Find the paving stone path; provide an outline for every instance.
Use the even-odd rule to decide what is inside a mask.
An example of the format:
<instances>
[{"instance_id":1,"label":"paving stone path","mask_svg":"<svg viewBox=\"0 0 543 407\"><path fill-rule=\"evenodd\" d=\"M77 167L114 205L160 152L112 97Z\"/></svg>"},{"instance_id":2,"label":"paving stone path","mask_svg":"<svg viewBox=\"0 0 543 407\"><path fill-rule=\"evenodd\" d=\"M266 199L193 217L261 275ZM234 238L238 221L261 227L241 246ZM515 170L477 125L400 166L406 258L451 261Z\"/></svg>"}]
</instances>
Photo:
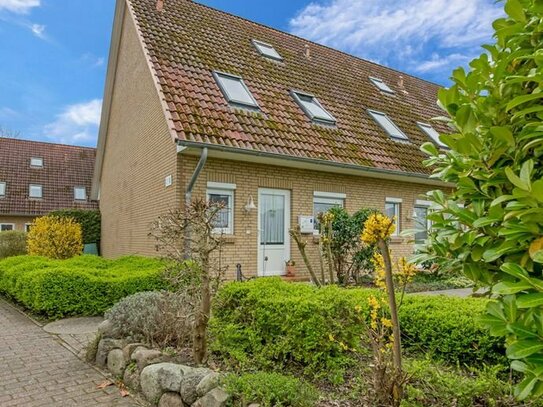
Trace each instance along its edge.
<instances>
[{"instance_id":1,"label":"paving stone path","mask_svg":"<svg viewBox=\"0 0 543 407\"><path fill-rule=\"evenodd\" d=\"M122 398L114 385L103 389L98 389L97 385L105 381L105 376L83 361L70 351L61 339L46 332L42 328L5 301L0 298L0 407L39 407L67 407L78 406L85 407L104 406L127 407L140 406L141 404L131 397Z\"/></svg>"}]
</instances>

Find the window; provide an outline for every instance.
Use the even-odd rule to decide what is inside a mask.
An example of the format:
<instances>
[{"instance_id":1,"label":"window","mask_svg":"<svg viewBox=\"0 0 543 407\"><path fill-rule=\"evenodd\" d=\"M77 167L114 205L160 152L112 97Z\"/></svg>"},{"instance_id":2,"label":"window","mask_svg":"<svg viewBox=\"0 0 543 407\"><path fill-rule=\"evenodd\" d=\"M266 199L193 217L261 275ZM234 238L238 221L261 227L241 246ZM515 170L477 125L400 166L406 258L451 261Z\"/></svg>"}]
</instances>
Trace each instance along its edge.
<instances>
[{"instance_id":1,"label":"window","mask_svg":"<svg viewBox=\"0 0 543 407\"><path fill-rule=\"evenodd\" d=\"M385 213L388 218L394 219L394 223L396 227L393 236L399 236L400 232L401 206L402 200L398 198L386 198L385 205Z\"/></svg>"},{"instance_id":2,"label":"window","mask_svg":"<svg viewBox=\"0 0 543 407\"><path fill-rule=\"evenodd\" d=\"M0 197L2 197L6 195L6 182L0 182Z\"/></svg>"},{"instance_id":3,"label":"window","mask_svg":"<svg viewBox=\"0 0 543 407\"><path fill-rule=\"evenodd\" d=\"M39 157L32 157L30 160L30 166L33 167L39 168L43 167L43 158Z\"/></svg>"},{"instance_id":4,"label":"window","mask_svg":"<svg viewBox=\"0 0 543 407\"><path fill-rule=\"evenodd\" d=\"M242 78L240 77L224 73L217 72L213 72L216 81L228 102L237 105L241 105L245 107L255 108L258 109L259 107L256 101L245 84Z\"/></svg>"},{"instance_id":5,"label":"window","mask_svg":"<svg viewBox=\"0 0 543 407\"><path fill-rule=\"evenodd\" d=\"M0 224L0 232L8 231L12 231L15 230L15 225L13 224L2 223L4 224Z\"/></svg>"},{"instance_id":6,"label":"window","mask_svg":"<svg viewBox=\"0 0 543 407\"><path fill-rule=\"evenodd\" d=\"M207 182L207 199L210 204L216 204L222 206L217 215L214 226L214 232L228 234L233 234L234 228L234 192L236 188L236 184L230 184L211 182Z\"/></svg>"},{"instance_id":7,"label":"window","mask_svg":"<svg viewBox=\"0 0 543 407\"><path fill-rule=\"evenodd\" d=\"M280 54L276 51L272 45L260 41L254 40L252 40L253 45L254 45L261 55L265 56L269 58L277 60L282 61L283 59Z\"/></svg>"},{"instance_id":8,"label":"window","mask_svg":"<svg viewBox=\"0 0 543 407\"><path fill-rule=\"evenodd\" d=\"M390 137L397 139L408 140L408 138L391 120L386 114L378 111L368 110L368 112L379 125L387 132Z\"/></svg>"},{"instance_id":9,"label":"window","mask_svg":"<svg viewBox=\"0 0 543 407\"><path fill-rule=\"evenodd\" d=\"M447 147L439 138L439 134L431 125L419 122L417 122L417 124L422 131L428 136L437 144L442 147Z\"/></svg>"},{"instance_id":10,"label":"window","mask_svg":"<svg viewBox=\"0 0 543 407\"><path fill-rule=\"evenodd\" d=\"M416 232L415 235L415 242L419 244L423 243L427 240L429 231L431 227L431 223L428 219L429 207L429 203L425 201L417 201L414 208L414 224Z\"/></svg>"},{"instance_id":11,"label":"window","mask_svg":"<svg viewBox=\"0 0 543 407\"><path fill-rule=\"evenodd\" d=\"M378 78L373 77L369 77L370 81L380 90L387 93L393 94L394 92L387 84L380 79Z\"/></svg>"},{"instance_id":12,"label":"window","mask_svg":"<svg viewBox=\"0 0 543 407\"><path fill-rule=\"evenodd\" d=\"M42 185L32 184L30 184L29 187L29 197L32 198L42 198L43 192L43 190Z\"/></svg>"},{"instance_id":13,"label":"window","mask_svg":"<svg viewBox=\"0 0 543 407\"><path fill-rule=\"evenodd\" d=\"M79 187L74 187L74 199L77 200L87 200L86 187L77 186Z\"/></svg>"},{"instance_id":14,"label":"window","mask_svg":"<svg viewBox=\"0 0 543 407\"><path fill-rule=\"evenodd\" d=\"M330 209L334 207L344 207L345 202L346 194L341 193L337 193L321 192L316 191L314 194L313 205L313 209L314 223L315 233L319 233L320 227L318 220L318 214L327 212Z\"/></svg>"},{"instance_id":15,"label":"window","mask_svg":"<svg viewBox=\"0 0 543 407\"><path fill-rule=\"evenodd\" d=\"M25 232L28 232L26 233L30 232L30 228L31 230L32 224L30 223L26 223L25 226Z\"/></svg>"},{"instance_id":16,"label":"window","mask_svg":"<svg viewBox=\"0 0 543 407\"><path fill-rule=\"evenodd\" d=\"M291 91L291 95L304 111L309 118L314 121L323 124L336 125L336 119L327 111L324 108L316 98L312 95L301 93L302 92Z\"/></svg>"}]
</instances>

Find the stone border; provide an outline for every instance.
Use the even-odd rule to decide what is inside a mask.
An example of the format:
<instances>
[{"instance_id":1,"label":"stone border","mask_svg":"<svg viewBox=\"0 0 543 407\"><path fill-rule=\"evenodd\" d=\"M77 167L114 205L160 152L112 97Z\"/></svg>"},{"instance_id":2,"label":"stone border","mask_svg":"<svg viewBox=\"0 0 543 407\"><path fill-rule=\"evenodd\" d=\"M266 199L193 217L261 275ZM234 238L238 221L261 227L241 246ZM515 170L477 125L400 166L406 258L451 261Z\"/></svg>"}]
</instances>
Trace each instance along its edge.
<instances>
[{"instance_id":1,"label":"stone border","mask_svg":"<svg viewBox=\"0 0 543 407\"><path fill-rule=\"evenodd\" d=\"M107 368L112 375L123 380L124 384L135 391L142 393L146 400L160 407L225 407L229 396L220 386L221 375L207 368L197 368L175 363L173 357L158 350L151 349L140 343L131 343L126 340L115 339L107 336L112 324L106 319L98 328L99 333L102 337L98 344L95 360L96 365L102 368Z\"/></svg>"}]
</instances>

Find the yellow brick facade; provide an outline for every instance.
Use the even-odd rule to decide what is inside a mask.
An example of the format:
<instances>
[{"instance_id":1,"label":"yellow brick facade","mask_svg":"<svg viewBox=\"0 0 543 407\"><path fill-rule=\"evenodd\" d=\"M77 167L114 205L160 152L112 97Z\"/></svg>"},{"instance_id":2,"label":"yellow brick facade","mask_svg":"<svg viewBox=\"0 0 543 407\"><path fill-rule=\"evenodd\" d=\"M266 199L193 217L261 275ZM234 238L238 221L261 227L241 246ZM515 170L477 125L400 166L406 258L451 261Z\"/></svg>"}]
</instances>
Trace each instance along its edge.
<instances>
[{"instance_id":1,"label":"yellow brick facade","mask_svg":"<svg viewBox=\"0 0 543 407\"><path fill-rule=\"evenodd\" d=\"M31 224L33 221L34 217L28 216L0 216L0 225L5 224L15 225L14 226L14 230L21 231L25 231L26 229L25 228L27 224Z\"/></svg>"}]
</instances>

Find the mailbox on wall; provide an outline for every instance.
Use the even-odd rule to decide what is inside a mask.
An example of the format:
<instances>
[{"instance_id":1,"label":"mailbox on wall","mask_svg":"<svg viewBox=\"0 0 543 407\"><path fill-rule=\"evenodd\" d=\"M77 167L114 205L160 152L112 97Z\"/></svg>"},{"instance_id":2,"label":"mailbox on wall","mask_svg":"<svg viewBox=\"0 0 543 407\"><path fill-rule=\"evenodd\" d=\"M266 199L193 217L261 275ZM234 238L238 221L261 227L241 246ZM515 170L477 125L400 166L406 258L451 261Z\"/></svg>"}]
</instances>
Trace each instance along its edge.
<instances>
[{"instance_id":1,"label":"mailbox on wall","mask_svg":"<svg viewBox=\"0 0 543 407\"><path fill-rule=\"evenodd\" d=\"M313 233L315 228L314 225L314 217L312 216L306 216L301 215L297 217L299 218L298 219L300 230L300 232L306 234Z\"/></svg>"}]
</instances>

